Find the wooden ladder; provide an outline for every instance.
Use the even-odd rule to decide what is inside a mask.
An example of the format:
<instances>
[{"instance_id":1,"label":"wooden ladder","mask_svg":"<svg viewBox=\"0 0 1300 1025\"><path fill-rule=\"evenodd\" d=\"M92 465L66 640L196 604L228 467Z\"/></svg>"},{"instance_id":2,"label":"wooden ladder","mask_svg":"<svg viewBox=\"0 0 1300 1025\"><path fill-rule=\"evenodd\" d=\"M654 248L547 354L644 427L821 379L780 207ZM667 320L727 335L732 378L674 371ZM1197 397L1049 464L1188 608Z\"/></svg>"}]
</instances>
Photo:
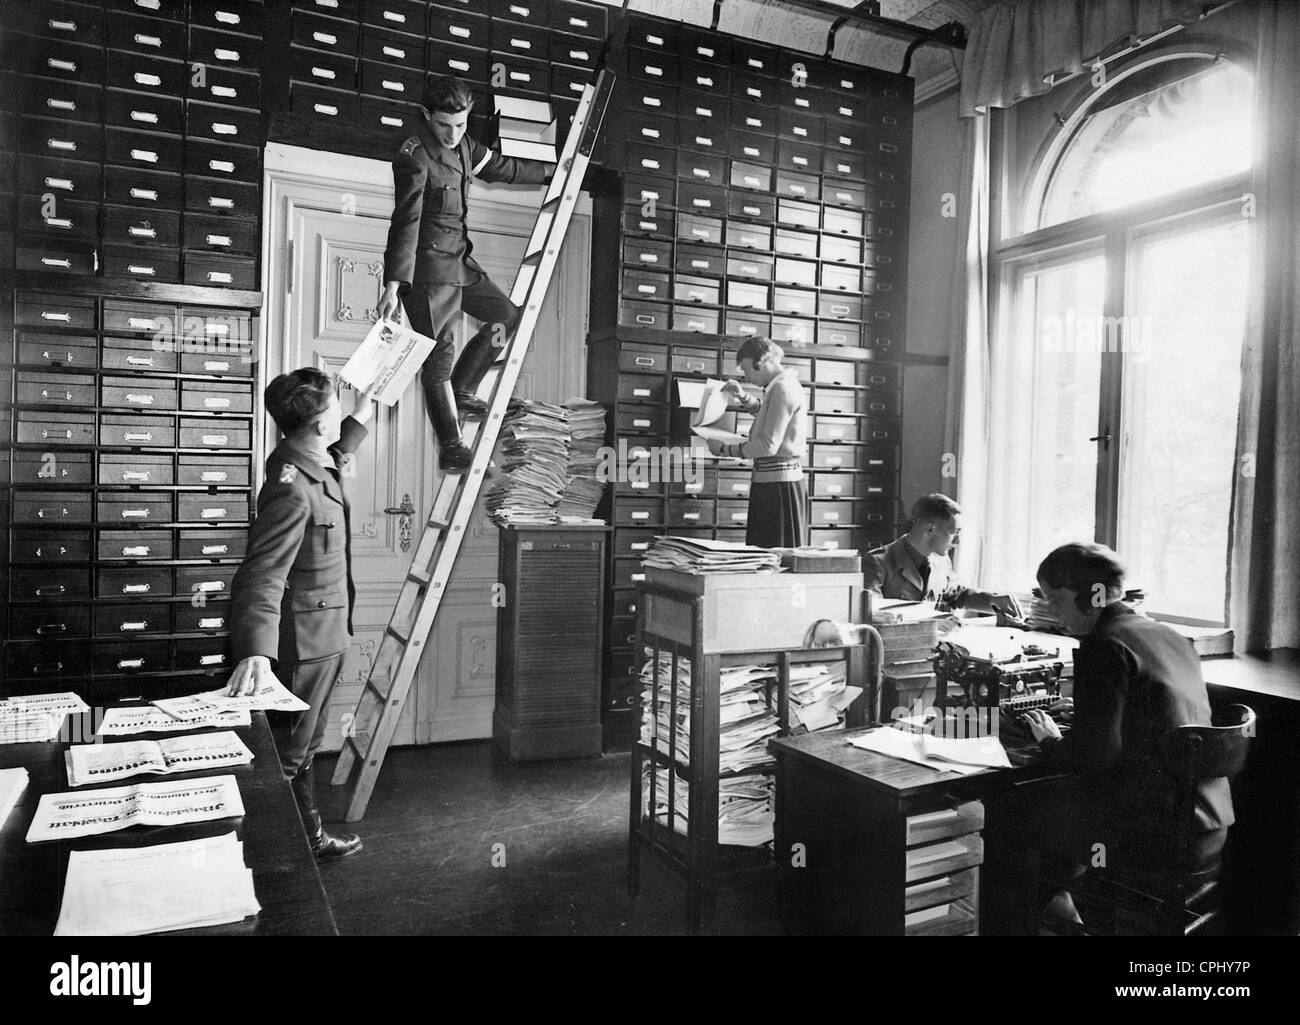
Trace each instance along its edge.
<instances>
[{"instance_id":1,"label":"wooden ladder","mask_svg":"<svg viewBox=\"0 0 1300 1025\"><path fill-rule=\"evenodd\" d=\"M465 474L444 476L412 557L410 567L358 701L331 782L336 786L352 783L345 818L349 822L363 818L437 614L474 509L568 229L613 86L613 73L601 70L596 82L586 87L531 235L509 299L522 312L517 328L479 385L478 396L486 400L488 410L482 420L467 419L462 434L474 457Z\"/></svg>"}]
</instances>

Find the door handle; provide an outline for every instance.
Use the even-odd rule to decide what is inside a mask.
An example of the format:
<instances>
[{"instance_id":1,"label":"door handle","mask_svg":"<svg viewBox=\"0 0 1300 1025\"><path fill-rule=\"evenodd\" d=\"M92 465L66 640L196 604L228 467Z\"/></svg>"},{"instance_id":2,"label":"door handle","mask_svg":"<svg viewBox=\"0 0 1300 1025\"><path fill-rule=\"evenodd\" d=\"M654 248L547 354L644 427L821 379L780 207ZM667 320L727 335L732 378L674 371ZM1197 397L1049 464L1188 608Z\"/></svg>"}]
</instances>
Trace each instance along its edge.
<instances>
[{"instance_id":1,"label":"door handle","mask_svg":"<svg viewBox=\"0 0 1300 1025\"><path fill-rule=\"evenodd\" d=\"M383 511L389 515L396 515L401 517L399 524L399 542L400 550L404 552L409 551L412 538L411 519L416 511L409 493L405 493L400 506L388 507Z\"/></svg>"}]
</instances>

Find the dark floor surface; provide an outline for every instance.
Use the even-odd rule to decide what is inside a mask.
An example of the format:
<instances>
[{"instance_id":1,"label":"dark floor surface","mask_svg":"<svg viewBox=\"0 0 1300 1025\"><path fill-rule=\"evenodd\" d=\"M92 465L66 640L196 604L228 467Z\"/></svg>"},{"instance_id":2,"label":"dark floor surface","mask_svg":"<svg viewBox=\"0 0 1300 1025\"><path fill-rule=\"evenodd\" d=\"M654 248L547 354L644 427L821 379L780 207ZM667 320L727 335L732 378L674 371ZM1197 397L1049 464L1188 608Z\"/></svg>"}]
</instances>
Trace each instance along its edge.
<instances>
[{"instance_id":1,"label":"dark floor surface","mask_svg":"<svg viewBox=\"0 0 1300 1025\"><path fill-rule=\"evenodd\" d=\"M393 749L388 753L364 821L338 827L362 835L364 850L320 871L341 935L689 935L683 880L643 856L639 897L627 895L629 755L624 751L597 758L511 764L487 741ZM746 873L721 889L710 934L782 935L775 866ZM335 758L321 758L316 776L325 815L342 808L342 792L326 787Z\"/></svg>"}]
</instances>

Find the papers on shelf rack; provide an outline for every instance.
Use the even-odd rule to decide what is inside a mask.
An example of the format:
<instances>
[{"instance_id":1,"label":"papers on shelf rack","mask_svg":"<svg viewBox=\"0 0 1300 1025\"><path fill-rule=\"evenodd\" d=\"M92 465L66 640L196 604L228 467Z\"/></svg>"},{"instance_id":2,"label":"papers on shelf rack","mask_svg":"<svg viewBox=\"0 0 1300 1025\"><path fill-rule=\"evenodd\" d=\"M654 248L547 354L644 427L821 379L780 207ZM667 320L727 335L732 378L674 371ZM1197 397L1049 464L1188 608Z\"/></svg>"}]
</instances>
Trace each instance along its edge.
<instances>
[{"instance_id":1,"label":"papers on shelf rack","mask_svg":"<svg viewBox=\"0 0 1300 1025\"><path fill-rule=\"evenodd\" d=\"M62 727L68 713L80 714L89 711L89 706L77 695L70 691L46 694L18 695L0 700L0 743L21 743L46 742L56 739Z\"/></svg>"},{"instance_id":2,"label":"papers on shelf rack","mask_svg":"<svg viewBox=\"0 0 1300 1025\"><path fill-rule=\"evenodd\" d=\"M250 870L244 864L242 845L233 832L218 837L142 847L71 852L60 913L55 930L55 936L136 935L237 922L260 911Z\"/></svg>"},{"instance_id":3,"label":"papers on shelf rack","mask_svg":"<svg viewBox=\"0 0 1300 1025\"><path fill-rule=\"evenodd\" d=\"M890 727L882 727L851 737L848 743L859 748L923 765L936 770L970 774L986 768L1010 767L1010 763L998 737L991 736L962 739L951 739L928 734L915 734Z\"/></svg>"},{"instance_id":4,"label":"papers on shelf rack","mask_svg":"<svg viewBox=\"0 0 1300 1025\"><path fill-rule=\"evenodd\" d=\"M911 601L900 599L878 599L873 596L871 604L871 617L873 623L891 625L905 623L923 622L931 620L949 618L949 613L938 611L934 601Z\"/></svg>"},{"instance_id":5,"label":"papers on shelf rack","mask_svg":"<svg viewBox=\"0 0 1300 1025\"><path fill-rule=\"evenodd\" d=\"M251 725L251 713L247 707L231 709L187 722L176 719L153 705L133 708L115 708L107 710L96 733L101 736L112 736L151 732L167 732L200 728L222 728L245 727Z\"/></svg>"},{"instance_id":6,"label":"papers on shelf rack","mask_svg":"<svg viewBox=\"0 0 1300 1025\"><path fill-rule=\"evenodd\" d=\"M271 677L269 682L263 682L251 696L229 697L224 688L189 696L156 700L152 704L173 718L193 726L198 721L233 710L243 709L252 710L301 711L309 708L308 704L291 693L276 678Z\"/></svg>"},{"instance_id":7,"label":"papers on shelf rack","mask_svg":"<svg viewBox=\"0 0 1300 1025\"><path fill-rule=\"evenodd\" d=\"M780 557L775 552L754 546L718 540L663 536L657 537L642 560L646 567L669 569L692 574L774 572L779 571Z\"/></svg>"},{"instance_id":8,"label":"papers on shelf rack","mask_svg":"<svg viewBox=\"0 0 1300 1025\"><path fill-rule=\"evenodd\" d=\"M6 818L17 802L27 784L29 776L27 770L21 766L13 768L0 769L0 828L4 825Z\"/></svg>"},{"instance_id":9,"label":"papers on shelf rack","mask_svg":"<svg viewBox=\"0 0 1300 1025\"><path fill-rule=\"evenodd\" d=\"M234 775L224 775L196 779L134 784L130 786L71 793L49 793L42 795L26 838L28 843L56 839L61 840L104 833L137 825L171 825L244 815L244 808Z\"/></svg>"},{"instance_id":10,"label":"papers on shelf rack","mask_svg":"<svg viewBox=\"0 0 1300 1025\"><path fill-rule=\"evenodd\" d=\"M171 738L160 741L133 741L122 743L74 745L67 750L65 757L69 785L74 787L97 782L105 782L146 774L162 775L247 764L253 760L253 755L236 734L230 731Z\"/></svg>"},{"instance_id":11,"label":"papers on shelf rack","mask_svg":"<svg viewBox=\"0 0 1300 1025\"><path fill-rule=\"evenodd\" d=\"M382 318L376 322L340 372L341 379L363 392L371 388L374 401L390 407L397 402L434 348L434 340L416 332L411 327Z\"/></svg>"}]
</instances>

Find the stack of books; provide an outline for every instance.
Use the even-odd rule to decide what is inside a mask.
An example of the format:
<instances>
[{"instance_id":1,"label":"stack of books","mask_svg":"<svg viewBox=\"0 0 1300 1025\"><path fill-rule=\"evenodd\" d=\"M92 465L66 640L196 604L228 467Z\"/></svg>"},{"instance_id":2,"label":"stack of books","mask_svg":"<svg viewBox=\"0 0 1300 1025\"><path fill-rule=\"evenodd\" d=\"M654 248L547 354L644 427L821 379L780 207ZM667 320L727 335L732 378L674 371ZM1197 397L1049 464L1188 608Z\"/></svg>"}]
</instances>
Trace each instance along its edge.
<instances>
[{"instance_id":1,"label":"stack of books","mask_svg":"<svg viewBox=\"0 0 1300 1025\"><path fill-rule=\"evenodd\" d=\"M512 400L501 430L499 449L502 473L500 479L486 497L486 508L497 526L550 524L557 522L559 501L566 488L569 453L568 412L561 406L533 400Z\"/></svg>"},{"instance_id":2,"label":"stack of books","mask_svg":"<svg viewBox=\"0 0 1300 1025\"><path fill-rule=\"evenodd\" d=\"M565 489L558 504L558 514L561 522L600 522L591 519L603 495L604 483L601 478L601 453L606 431L606 410L604 406L586 399L574 398L563 404L567 412L570 437Z\"/></svg>"}]
</instances>

